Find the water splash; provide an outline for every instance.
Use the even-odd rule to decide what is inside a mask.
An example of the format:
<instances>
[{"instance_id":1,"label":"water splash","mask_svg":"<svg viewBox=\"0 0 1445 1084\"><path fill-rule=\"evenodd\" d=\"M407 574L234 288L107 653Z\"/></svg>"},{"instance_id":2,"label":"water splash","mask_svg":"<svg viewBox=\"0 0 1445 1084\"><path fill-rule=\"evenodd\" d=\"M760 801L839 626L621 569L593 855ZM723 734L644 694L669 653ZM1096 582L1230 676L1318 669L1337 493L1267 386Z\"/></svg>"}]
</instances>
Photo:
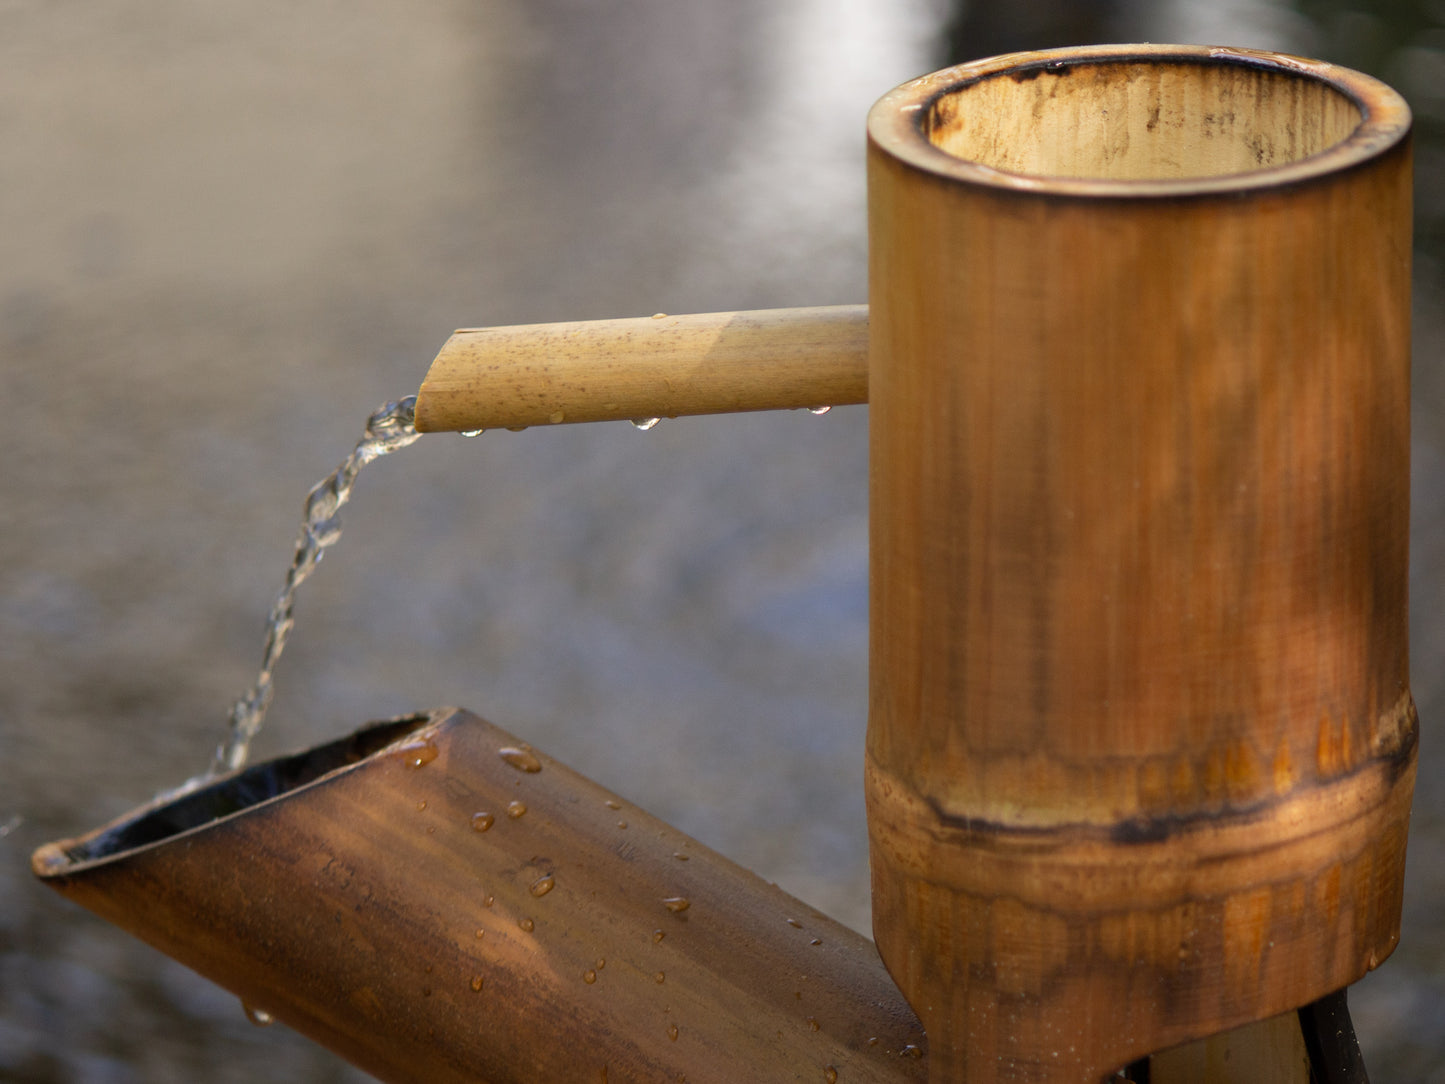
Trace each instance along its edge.
<instances>
[{"instance_id":1,"label":"water splash","mask_svg":"<svg viewBox=\"0 0 1445 1084\"><path fill-rule=\"evenodd\" d=\"M294 624L293 609L297 590L320 562L326 550L339 540L342 528L338 512L349 499L360 470L374 460L412 444L420 435L415 427L415 395L379 407L368 419L362 439L335 471L312 488L305 501L303 521L292 563L266 621L262 662L257 679L247 693L232 705L228 735L219 747L204 779L244 766L251 743L263 722L274 693L273 674Z\"/></svg>"}]
</instances>

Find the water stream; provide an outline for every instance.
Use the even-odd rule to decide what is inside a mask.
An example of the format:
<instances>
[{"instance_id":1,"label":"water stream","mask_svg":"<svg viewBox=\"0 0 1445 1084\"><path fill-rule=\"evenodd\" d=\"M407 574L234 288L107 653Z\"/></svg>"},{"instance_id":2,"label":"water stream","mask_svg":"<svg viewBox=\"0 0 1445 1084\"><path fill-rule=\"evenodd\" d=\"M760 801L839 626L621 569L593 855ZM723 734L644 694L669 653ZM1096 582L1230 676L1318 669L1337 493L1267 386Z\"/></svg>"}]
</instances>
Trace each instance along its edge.
<instances>
[{"instance_id":1,"label":"water stream","mask_svg":"<svg viewBox=\"0 0 1445 1084\"><path fill-rule=\"evenodd\" d=\"M255 683L231 708L228 734L217 750L211 766L199 782L245 765L251 744L263 722L274 693L273 674L294 624L293 609L297 590L319 564L326 551L338 541L342 532L339 511L348 500L360 471L372 461L409 445L420 438L414 424L415 395L382 405L368 417L363 436L339 467L311 489L304 503L303 520L294 555L281 590L272 605L265 625L262 661Z\"/></svg>"}]
</instances>

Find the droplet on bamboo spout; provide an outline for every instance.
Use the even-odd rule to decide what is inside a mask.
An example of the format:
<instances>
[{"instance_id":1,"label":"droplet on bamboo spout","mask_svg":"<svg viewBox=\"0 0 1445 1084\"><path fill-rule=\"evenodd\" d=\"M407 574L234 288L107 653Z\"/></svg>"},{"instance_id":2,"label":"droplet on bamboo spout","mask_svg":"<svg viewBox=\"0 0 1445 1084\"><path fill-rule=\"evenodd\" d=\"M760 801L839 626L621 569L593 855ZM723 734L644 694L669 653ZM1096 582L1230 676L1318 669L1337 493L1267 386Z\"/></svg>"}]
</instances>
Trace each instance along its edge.
<instances>
[{"instance_id":1,"label":"droplet on bamboo spout","mask_svg":"<svg viewBox=\"0 0 1445 1084\"><path fill-rule=\"evenodd\" d=\"M555 886L555 877L551 874L546 874L532 883L529 888L531 895L539 898L549 893Z\"/></svg>"},{"instance_id":2,"label":"droplet on bamboo spout","mask_svg":"<svg viewBox=\"0 0 1445 1084\"><path fill-rule=\"evenodd\" d=\"M531 773L540 772L542 768L541 761L529 750L524 748L512 746L506 746L498 750L499 757L510 766L524 772Z\"/></svg>"},{"instance_id":3,"label":"droplet on bamboo spout","mask_svg":"<svg viewBox=\"0 0 1445 1084\"><path fill-rule=\"evenodd\" d=\"M485 832L492 827L495 821L494 815L488 812L476 812L471 819L471 827L478 832Z\"/></svg>"},{"instance_id":4,"label":"droplet on bamboo spout","mask_svg":"<svg viewBox=\"0 0 1445 1084\"><path fill-rule=\"evenodd\" d=\"M527 811L527 806L521 800L514 800L508 803L507 812L508 817L512 819L517 819L523 816Z\"/></svg>"},{"instance_id":5,"label":"droplet on bamboo spout","mask_svg":"<svg viewBox=\"0 0 1445 1084\"><path fill-rule=\"evenodd\" d=\"M662 900L665 907L671 912L676 913L680 913L687 910L690 906L690 901L684 897L669 897Z\"/></svg>"}]
</instances>

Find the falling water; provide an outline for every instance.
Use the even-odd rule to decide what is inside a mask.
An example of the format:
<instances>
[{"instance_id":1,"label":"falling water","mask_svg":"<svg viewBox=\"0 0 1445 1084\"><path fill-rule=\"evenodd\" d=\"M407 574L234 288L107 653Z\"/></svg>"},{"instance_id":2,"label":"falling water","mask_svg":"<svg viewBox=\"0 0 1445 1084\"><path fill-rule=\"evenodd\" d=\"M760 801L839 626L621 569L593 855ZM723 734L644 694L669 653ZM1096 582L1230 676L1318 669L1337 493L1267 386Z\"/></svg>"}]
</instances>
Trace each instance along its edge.
<instances>
[{"instance_id":1,"label":"falling water","mask_svg":"<svg viewBox=\"0 0 1445 1084\"><path fill-rule=\"evenodd\" d=\"M273 673L294 623L293 609L296 592L322 559L326 550L337 542L341 535L340 508L347 502L360 470L374 460L411 444L420 436L414 425L415 396L409 396L379 407L368 419L363 437L337 469L313 488L306 498L302 525L294 555L283 586L271 608L265 627L262 663L254 685L231 708L228 735L219 747L206 778L244 766L252 741L263 722L273 695Z\"/></svg>"},{"instance_id":2,"label":"falling water","mask_svg":"<svg viewBox=\"0 0 1445 1084\"><path fill-rule=\"evenodd\" d=\"M250 745L263 722L273 696L273 674L294 624L293 611L296 592L341 535L340 508L348 501L360 470L373 460L412 444L420 435L414 425L415 395L382 405L368 418L364 434L349 456L331 474L311 489L305 501L303 520L294 555L281 590L272 605L265 627L262 663L254 685L231 708L228 732L207 772L178 789L181 793L220 774L244 766ZM631 424L644 431L658 425L659 417L635 418ZM525 813L525 805L514 801L506 812L515 819ZM510 762L525 771L539 770L530 763ZM479 436L481 429L464 431L464 436ZM814 414L826 413L829 407L810 408ZM531 757L518 750L518 756Z\"/></svg>"}]
</instances>

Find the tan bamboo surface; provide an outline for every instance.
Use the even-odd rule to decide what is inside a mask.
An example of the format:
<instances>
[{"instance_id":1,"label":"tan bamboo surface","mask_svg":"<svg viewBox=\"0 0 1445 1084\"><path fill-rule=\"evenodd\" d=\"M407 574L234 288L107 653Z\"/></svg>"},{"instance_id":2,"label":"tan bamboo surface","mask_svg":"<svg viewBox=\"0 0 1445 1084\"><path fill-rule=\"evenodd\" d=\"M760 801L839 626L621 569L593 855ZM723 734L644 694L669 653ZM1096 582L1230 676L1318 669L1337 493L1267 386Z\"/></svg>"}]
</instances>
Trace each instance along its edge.
<instances>
[{"instance_id":1,"label":"tan bamboo surface","mask_svg":"<svg viewBox=\"0 0 1445 1084\"><path fill-rule=\"evenodd\" d=\"M49 885L386 1081L590 1082L921 1081L927 1076L922 1029L885 971L870 942L477 716L450 709L365 730L327 747L251 769L198 794L160 804L80 839L45 846L33 856L34 869Z\"/></svg>"},{"instance_id":2,"label":"tan bamboo surface","mask_svg":"<svg viewBox=\"0 0 1445 1084\"><path fill-rule=\"evenodd\" d=\"M527 427L536 425L856 404L867 400L867 306L855 305L636 318L457 330L444 345L423 380L416 403L416 427L423 432Z\"/></svg>"},{"instance_id":3,"label":"tan bamboo surface","mask_svg":"<svg viewBox=\"0 0 1445 1084\"><path fill-rule=\"evenodd\" d=\"M1297 1012L1286 1013L1154 1054L1150 1059L1149 1084L1311 1084L1311 1065Z\"/></svg>"},{"instance_id":4,"label":"tan bamboo surface","mask_svg":"<svg viewBox=\"0 0 1445 1084\"><path fill-rule=\"evenodd\" d=\"M1409 464L1410 157L1408 108L1382 83L1333 66L1270 54L1193 47L1113 46L995 58L933 74L885 96L869 115L871 551L871 697L866 769L877 947L929 1032L931 1081L1089 1081L1151 1051L1285 1012L1352 982L1386 957L1396 944L1418 725L1407 686L1406 595Z\"/></svg>"}]
</instances>

